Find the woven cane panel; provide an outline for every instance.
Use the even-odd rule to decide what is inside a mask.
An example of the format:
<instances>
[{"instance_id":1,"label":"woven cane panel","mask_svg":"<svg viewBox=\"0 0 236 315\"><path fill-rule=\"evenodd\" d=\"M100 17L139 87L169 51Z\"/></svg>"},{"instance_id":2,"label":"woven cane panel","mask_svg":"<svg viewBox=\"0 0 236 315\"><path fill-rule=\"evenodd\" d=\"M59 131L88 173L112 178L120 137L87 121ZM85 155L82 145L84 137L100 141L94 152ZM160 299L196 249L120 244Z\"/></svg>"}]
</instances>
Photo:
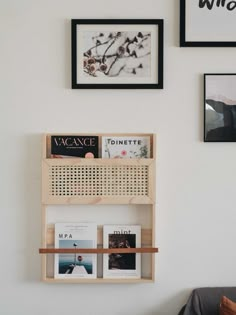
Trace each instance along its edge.
<instances>
[{"instance_id":1,"label":"woven cane panel","mask_svg":"<svg viewBox=\"0 0 236 315\"><path fill-rule=\"evenodd\" d=\"M51 165L49 168L49 196L79 196L148 196L149 190L149 174L147 165L139 165L129 166L121 165L117 166L107 165L96 166L90 165Z\"/></svg>"}]
</instances>

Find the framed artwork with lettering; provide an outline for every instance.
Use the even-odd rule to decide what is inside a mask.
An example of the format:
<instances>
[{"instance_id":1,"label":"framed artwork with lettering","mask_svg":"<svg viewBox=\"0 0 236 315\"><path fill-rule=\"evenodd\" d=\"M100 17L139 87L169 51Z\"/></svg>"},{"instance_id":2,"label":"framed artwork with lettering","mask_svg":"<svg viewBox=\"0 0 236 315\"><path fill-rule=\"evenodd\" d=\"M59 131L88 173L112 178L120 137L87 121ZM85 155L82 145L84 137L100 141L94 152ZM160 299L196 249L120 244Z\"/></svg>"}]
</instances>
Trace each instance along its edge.
<instances>
[{"instance_id":1,"label":"framed artwork with lettering","mask_svg":"<svg viewBox=\"0 0 236 315\"><path fill-rule=\"evenodd\" d=\"M236 47L236 1L228 0L180 0L180 47Z\"/></svg>"},{"instance_id":2,"label":"framed artwork with lettering","mask_svg":"<svg viewBox=\"0 0 236 315\"><path fill-rule=\"evenodd\" d=\"M236 142L236 73L230 73L228 74L205 74L204 77L204 142Z\"/></svg>"},{"instance_id":3,"label":"framed artwork with lettering","mask_svg":"<svg viewBox=\"0 0 236 315\"><path fill-rule=\"evenodd\" d=\"M103 88L108 89L163 89L163 19L157 19L111 20L104 19L96 20L74 19L71 21L72 33L72 89L99 89Z\"/></svg>"}]
</instances>

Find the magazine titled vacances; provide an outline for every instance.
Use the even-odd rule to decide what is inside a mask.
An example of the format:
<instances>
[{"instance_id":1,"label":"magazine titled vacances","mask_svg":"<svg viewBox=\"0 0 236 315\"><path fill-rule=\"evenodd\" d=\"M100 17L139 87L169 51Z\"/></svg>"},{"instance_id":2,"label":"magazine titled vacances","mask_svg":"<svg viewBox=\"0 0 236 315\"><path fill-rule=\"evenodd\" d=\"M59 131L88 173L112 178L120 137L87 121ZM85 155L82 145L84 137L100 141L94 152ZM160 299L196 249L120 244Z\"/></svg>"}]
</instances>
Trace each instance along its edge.
<instances>
[{"instance_id":1,"label":"magazine titled vacances","mask_svg":"<svg viewBox=\"0 0 236 315\"><path fill-rule=\"evenodd\" d=\"M88 158L98 158L98 136L74 135L52 135L51 138L51 158L73 158L77 157Z\"/></svg>"},{"instance_id":2,"label":"magazine titled vacances","mask_svg":"<svg viewBox=\"0 0 236 315\"><path fill-rule=\"evenodd\" d=\"M55 248L71 248L75 249L84 248L97 248L97 225L93 223L55 223ZM97 254L71 253L73 254L55 254L54 277L57 278L97 278Z\"/></svg>"},{"instance_id":3,"label":"magazine titled vacances","mask_svg":"<svg viewBox=\"0 0 236 315\"><path fill-rule=\"evenodd\" d=\"M112 253L108 254L103 254L103 278L132 278L137 279L141 277L141 253ZM104 248L141 248L141 225L104 225L103 230L103 240Z\"/></svg>"}]
</instances>

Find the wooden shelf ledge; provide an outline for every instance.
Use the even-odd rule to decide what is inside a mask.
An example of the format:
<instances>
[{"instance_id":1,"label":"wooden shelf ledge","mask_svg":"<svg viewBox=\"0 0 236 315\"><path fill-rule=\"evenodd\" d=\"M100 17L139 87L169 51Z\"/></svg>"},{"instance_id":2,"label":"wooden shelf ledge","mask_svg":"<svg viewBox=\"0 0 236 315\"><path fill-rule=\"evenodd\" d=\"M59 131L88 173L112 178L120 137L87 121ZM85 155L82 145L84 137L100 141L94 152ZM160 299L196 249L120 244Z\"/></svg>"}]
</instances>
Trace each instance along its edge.
<instances>
[{"instance_id":1,"label":"wooden shelf ledge","mask_svg":"<svg viewBox=\"0 0 236 315\"><path fill-rule=\"evenodd\" d=\"M96 284L115 284L134 283L153 283L155 279L142 277L140 279L124 278L116 279L118 278L101 278L99 277L94 279L86 278L78 278L74 279L68 278L58 278L46 277L42 279L45 282L53 284L57 283L70 284Z\"/></svg>"},{"instance_id":2,"label":"wooden shelf ledge","mask_svg":"<svg viewBox=\"0 0 236 315\"><path fill-rule=\"evenodd\" d=\"M124 253L156 253L158 252L158 248L80 248L73 249L63 248L40 248L39 251L40 254L71 254L82 253L99 254Z\"/></svg>"}]
</instances>

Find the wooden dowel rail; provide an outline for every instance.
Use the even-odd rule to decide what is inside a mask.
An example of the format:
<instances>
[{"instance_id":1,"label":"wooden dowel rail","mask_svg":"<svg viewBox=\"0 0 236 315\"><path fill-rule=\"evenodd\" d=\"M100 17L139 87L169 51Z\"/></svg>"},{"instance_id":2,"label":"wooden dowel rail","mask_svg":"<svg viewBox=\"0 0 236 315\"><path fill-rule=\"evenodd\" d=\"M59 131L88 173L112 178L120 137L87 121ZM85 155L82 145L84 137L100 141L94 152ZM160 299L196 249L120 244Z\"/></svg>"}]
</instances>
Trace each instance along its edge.
<instances>
[{"instance_id":1,"label":"wooden dowel rail","mask_svg":"<svg viewBox=\"0 0 236 315\"><path fill-rule=\"evenodd\" d=\"M156 253L158 252L158 248L80 248L73 249L63 248L40 248L39 251L40 254L68 254L83 253L98 254L125 253Z\"/></svg>"}]
</instances>

